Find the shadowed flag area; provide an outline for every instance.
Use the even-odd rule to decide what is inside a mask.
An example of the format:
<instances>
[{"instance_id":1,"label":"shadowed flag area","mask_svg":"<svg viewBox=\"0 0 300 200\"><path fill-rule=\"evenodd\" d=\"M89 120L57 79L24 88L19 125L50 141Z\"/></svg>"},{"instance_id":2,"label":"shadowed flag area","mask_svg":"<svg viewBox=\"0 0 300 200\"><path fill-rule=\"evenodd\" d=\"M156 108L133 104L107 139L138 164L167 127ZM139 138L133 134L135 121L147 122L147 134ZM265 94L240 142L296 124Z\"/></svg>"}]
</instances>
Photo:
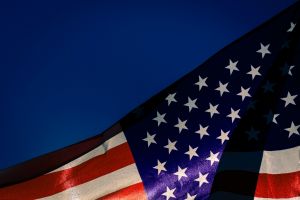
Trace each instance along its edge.
<instances>
[{"instance_id":1,"label":"shadowed flag area","mask_svg":"<svg viewBox=\"0 0 300 200\"><path fill-rule=\"evenodd\" d=\"M300 122L299 116L300 110L299 96L300 90L300 74L299 70L300 60L299 29L300 3L297 3L220 51L194 70L147 101L103 133L87 140L6 169L0 172L0 199L168 199L286 199L295 200L300 198L300 136L299 132Z\"/></svg>"}]
</instances>

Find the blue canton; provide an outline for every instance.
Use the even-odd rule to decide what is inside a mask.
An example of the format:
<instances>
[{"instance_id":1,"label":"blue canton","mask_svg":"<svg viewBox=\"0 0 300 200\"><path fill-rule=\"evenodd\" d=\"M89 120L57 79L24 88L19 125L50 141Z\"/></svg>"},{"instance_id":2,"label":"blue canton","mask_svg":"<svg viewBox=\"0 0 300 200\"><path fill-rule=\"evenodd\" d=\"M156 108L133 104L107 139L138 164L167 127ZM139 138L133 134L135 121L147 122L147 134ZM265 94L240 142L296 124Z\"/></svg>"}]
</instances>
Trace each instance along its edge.
<instances>
[{"instance_id":1,"label":"blue canton","mask_svg":"<svg viewBox=\"0 0 300 200\"><path fill-rule=\"evenodd\" d=\"M300 136L298 131L300 126L299 109L299 85L296 81L299 76L299 58L293 57L286 60L286 64L281 67L281 75L288 80L283 87L277 87L282 83L271 80L266 80L267 74L273 73L273 66L277 59L289 47L287 43L294 31L297 19L289 14L285 13L244 36L212 57L206 62L159 94L137 110L136 115L138 116L124 131L134 157L149 199L208 199L221 156L228 141L239 122L248 110L255 110L257 101L254 97L257 91L261 91L266 95L270 95L276 91L280 90L276 109L266 111L261 120L270 126L270 132L277 132L269 138L265 148L268 150L281 149L300 145ZM259 140L260 132L256 127L250 126L244 134L250 142Z\"/></svg>"}]
</instances>

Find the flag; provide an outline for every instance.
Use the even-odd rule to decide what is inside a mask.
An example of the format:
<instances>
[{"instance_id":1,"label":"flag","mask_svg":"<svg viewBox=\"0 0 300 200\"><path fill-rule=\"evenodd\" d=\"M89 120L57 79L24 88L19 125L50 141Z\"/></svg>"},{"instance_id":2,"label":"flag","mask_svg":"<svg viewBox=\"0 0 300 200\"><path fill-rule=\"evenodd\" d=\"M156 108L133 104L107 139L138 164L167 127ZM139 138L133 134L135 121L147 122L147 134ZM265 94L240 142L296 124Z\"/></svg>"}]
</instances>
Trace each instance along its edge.
<instances>
[{"instance_id":1,"label":"flag","mask_svg":"<svg viewBox=\"0 0 300 200\"><path fill-rule=\"evenodd\" d=\"M299 132L300 122L300 73L299 69L300 63L300 35L299 30L300 4L297 3L220 51L194 70L140 106L103 133L92 138L1 171L0 176L0 199L162 199L284 199L295 200L300 198L300 136Z\"/></svg>"}]
</instances>

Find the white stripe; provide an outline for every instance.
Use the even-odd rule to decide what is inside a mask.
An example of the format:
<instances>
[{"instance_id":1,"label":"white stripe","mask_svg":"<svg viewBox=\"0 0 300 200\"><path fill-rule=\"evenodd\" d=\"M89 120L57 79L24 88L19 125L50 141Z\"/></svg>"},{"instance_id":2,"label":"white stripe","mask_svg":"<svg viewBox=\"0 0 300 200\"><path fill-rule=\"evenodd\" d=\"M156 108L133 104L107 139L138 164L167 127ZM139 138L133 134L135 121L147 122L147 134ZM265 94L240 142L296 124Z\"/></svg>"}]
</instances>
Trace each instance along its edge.
<instances>
[{"instance_id":1,"label":"white stripe","mask_svg":"<svg viewBox=\"0 0 300 200\"><path fill-rule=\"evenodd\" d=\"M87 153L68 163L49 173L51 173L63 170L74 167L96 156L103 154L109 150L117 146L126 142L126 140L125 136L123 132L121 132L119 133L105 142L101 145Z\"/></svg>"},{"instance_id":2,"label":"white stripe","mask_svg":"<svg viewBox=\"0 0 300 200\"><path fill-rule=\"evenodd\" d=\"M235 170L239 170L252 172L256 172L260 169L261 163L262 152L224 152L222 156L222 162L219 163L218 171Z\"/></svg>"},{"instance_id":3,"label":"white stripe","mask_svg":"<svg viewBox=\"0 0 300 200\"><path fill-rule=\"evenodd\" d=\"M255 197L254 200L300 200L300 197L285 198L261 198Z\"/></svg>"},{"instance_id":4,"label":"white stripe","mask_svg":"<svg viewBox=\"0 0 300 200\"><path fill-rule=\"evenodd\" d=\"M300 171L300 146L292 148L283 150L271 151L264 151L263 154L262 162L260 170L260 173L277 174L295 172Z\"/></svg>"},{"instance_id":5,"label":"white stripe","mask_svg":"<svg viewBox=\"0 0 300 200\"><path fill-rule=\"evenodd\" d=\"M82 199L86 200L93 199L93 200L114 192L134 184L142 182L140 176L138 172L135 164L132 164L125 167L100 177L93 180L71 188L61 192L48 197L43 198L41 199L48 200L68 199L77 200Z\"/></svg>"}]
</instances>

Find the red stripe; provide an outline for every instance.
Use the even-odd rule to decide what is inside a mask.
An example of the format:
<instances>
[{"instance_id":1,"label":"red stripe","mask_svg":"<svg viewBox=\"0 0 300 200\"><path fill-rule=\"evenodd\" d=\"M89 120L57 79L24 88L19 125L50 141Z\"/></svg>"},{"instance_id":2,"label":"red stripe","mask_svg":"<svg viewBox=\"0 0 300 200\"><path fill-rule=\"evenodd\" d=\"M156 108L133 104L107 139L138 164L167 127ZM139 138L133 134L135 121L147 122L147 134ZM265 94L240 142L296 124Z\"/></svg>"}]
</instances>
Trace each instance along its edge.
<instances>
[{"instance_id":1,"label":"red stripe","mask_svg":"<svg viewBox=\"0 0 300 200\"><path fill-rule=\"evenodd\" d=\"M44 175L28 181L18 184L4 188L0 188L0 199L17 199L21 197L24 199L34 199L48 196L57 193L86 182L114 171L134 163L134 160L127 142L116 147L111 149L104 154L95 157L79 165L72 168Z\"/></svg>"},{"instance_id":2,"label":"red stripe","mask_svg":"<svg viewBox=\"0 0 300 200\"><path fill-rule=\"evenodd\" d=\"M145 192L144 187L142 183L138 183L133 185L132 185L116 192L110 194L101 198L98 199L101 200L120 200L124 199L129 200L147 200L147 197Z\"/></svg>"},{"instance_id":3,"label":"red stripe","mask_svg":"<svg viewBox=\"0 0 300 200\"><path fill-rule=\"evenodd\" d=\"M256 187L255 197L270 198L289 198L296 197L300 196L300 171L297 172L281 174L260 174L258 178L257 189Z\"/></svg>"},{"instance_id":4,"label":"red stripe","mask_svg":"<svg viewBox=\"0 0 300 200\"><path fill-rule=\"evenodd\" d=\"M62 149L37 157L33 159L17 165L0 171L0 187L3 187L29 180L36 177L40 176L61 166L83 155L101 144L109 139L114 136L121 131L121 126L117 123L103 133L83 141L76 144L71 145Z\"/></svg>"}]
</instances>

